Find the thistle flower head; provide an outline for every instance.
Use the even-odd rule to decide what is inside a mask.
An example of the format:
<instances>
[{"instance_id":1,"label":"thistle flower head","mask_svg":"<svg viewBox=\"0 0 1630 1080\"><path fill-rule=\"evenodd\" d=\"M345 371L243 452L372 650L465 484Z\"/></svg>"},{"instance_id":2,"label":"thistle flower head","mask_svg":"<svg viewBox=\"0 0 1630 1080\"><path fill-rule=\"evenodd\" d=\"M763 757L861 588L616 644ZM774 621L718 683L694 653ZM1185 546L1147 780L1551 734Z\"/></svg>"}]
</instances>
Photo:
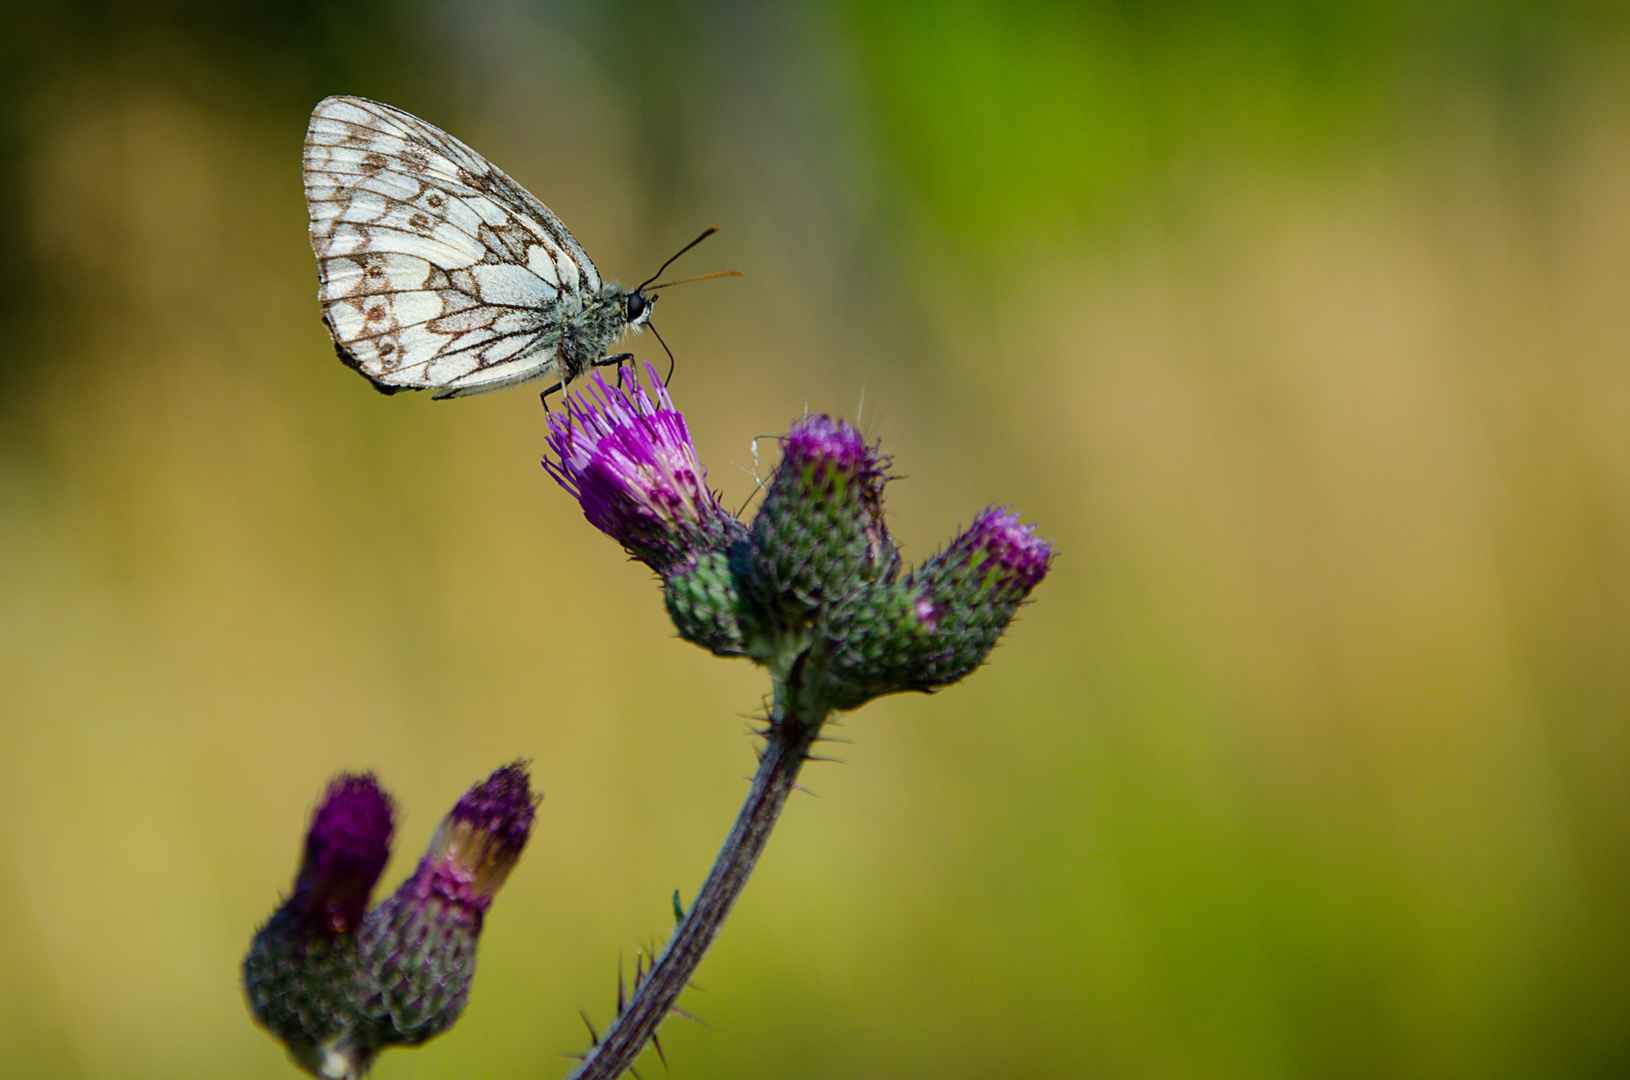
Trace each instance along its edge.
<instances>
[{"instance_id":1,"label":"thistle flower head","mask_svg":"<svg viewBox=\"0 0 1630 1080\"><path fill-rule=\"evenodd\" d=\"M527 771L521 762L500 769L465 794L441 824L414 879L407 883L421 894L435 893L484 912L519 858L529 836L537 802L530 791Z\"/></svg>"},{"instance_id":2,"label":"thistle flower head","mask_svg":"<svg viewBox=\"0 0 1630 1080\"><path fill-rule=\"evenodd\" d=\"M913 688L931 690L962 679L984 661L1026 597L1049 571L1053 552L1051 543L1034 536L1034 526L1022 526L1011 509L985 509L946 549L911 572L901 585L913 596L913 609L926 634L915 651L918 668Z\"/></svg>"},{"instance_id":3,"label":"thistle flower head","mask_svg":"<svg viewBox=\"0 0 1630 1080\"><path fill-rule=\"evenodd\" d=\"M419 1043L449 1028L464 1010L474 972L477 940L494 895L515 865L528 838L537 801L530 791L525 767L518 763L501 769L466 794L442 822L417 870L393 895L369 912L358 935L367 985L359 1010L366 1019L371 1053L386 1045Z\"/></svg>"},{"instance_id":4,"label":"thistle flower head","mask_svg":"<svg viewBox=\"0 0 1630 1080\"><path fill-rule=\"evenodd\" d=\"M1023 526L1018 523L1018 515L1007 508L990 508L978 514L965 532L955 539L945 553L930 563L942 580L956 579L962 588L980 595L987 603L1000 605L1020 602L1048 572L1053 554L1052 545L1034 535L1035 526Z\"/></svg>"},{"instance_id":5,"label":"thistle flower head","mask_svg":"<svg viewBox=\"0 0 1630 1080\"><path fill-rule=\"evenodd\" d=\"M394 805L371 774L344 774L333 781L312 819L292 899L307 923L316 932L343 932L354 930L367 906L368 898L388 858L394 813Z\"/></svg>"},{"instance_id":6,"label":"thistle flower head","mask_svg":"<svg viewBox=\"0 0 1630 1080\"><path fill-rule=\"evenodd\" d=\"M696 549L709 547L737 525L706 485L706 474L696 455L685 420L674 407L653 366L647 365L648 376L656 391L655 403L626 368L631 390L609 386L598 370L591 375L589 390L566 395L566 416L548 415L550 453L542 463L553 478L578 499L588 521L620 543L629 554L661 573L684 561Z\"/></svg>"},{"instance_id":7,"label":"thistle flower head","mask_svg":"<svg viewBox=\"0 0 1630 1080\"><path fill-rule=\"evenodd\" d=\"M360 994L357 930L372 889L388 857L394 806L371 774L343 775L332 782L311 823L293 893L255 934L241 971L245 993L252 1015L286 1046L293 1061L317 1076L333 1078L352 1076L350 1055L335 1049L349 1040L356 1026L355 1003Z\"/></svg>"},{"instance_id":8,"label":"thistle flower head","mask_svg":"<svg viewBox=\"0 0 1630 1080\"><path fill-rule=\"evenodd\" d=\"M881 461L876 452L851 425L824 414L817 414L796 422L782 441L783 459L787 466L803 472L818 473L831 472L842 483L842 478L867 474L879 474Z\"/></svg>"},{"instance_id":9,"label":"thistle flower head","mask_svg":"<svg viewBox=\"0 0 1630 1080\"><path fill-rule=\"evenodd\" d=\"M313 820L295 893L256 934L244 963L244 987L253 1016L284 1043L295 1063L323 1080L356 1080L366 1074L381 1048L419 1043L451 1026L465 1006L474 969L476 941L492 897L515 864L526 841L536 805L523 765L503 767L469 791L443 822L417 872L390 897L363 915L361 911L386 859L393 806L371 776L343 776L334 782Z\"/></svg>"},{"instance_id":10,"label":"thistle flower head","mask_svg":"<svg viewBox=\"0 0 1630 1080\"><path fill-rule=\"evenodd\" d=\"M814 650L826 700L835 708L853 708L874 697L904 690L932 691L962 679L984 661L1023 600L1048 571L1052 545L1033 536L1033 528L1019 525L1015 514L993 508L978 515L973 524L942 553L925 562L900 581L884 581L857 591L836 606L822 625L823 637Z\"/></svg>"}]
</instances>

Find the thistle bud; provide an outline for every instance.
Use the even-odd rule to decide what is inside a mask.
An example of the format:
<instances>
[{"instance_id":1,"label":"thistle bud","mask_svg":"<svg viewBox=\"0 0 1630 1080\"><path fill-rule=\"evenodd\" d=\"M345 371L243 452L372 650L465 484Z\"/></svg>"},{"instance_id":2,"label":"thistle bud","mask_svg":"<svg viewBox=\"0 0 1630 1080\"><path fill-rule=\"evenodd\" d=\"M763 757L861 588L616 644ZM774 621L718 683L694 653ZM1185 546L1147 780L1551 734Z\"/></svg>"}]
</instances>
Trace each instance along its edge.
<instances>
[{"instance_id":1,"label":"thistle bud","mask_svg":"<svg viewBox=\"0 0 1630 1080\"><path fill-rule=\"evenodd\" d=\"M347 1047L356 1026L355 1004L362 991L358 976L358 929L371 892L387 860L394 815L392 803L371 774L343 775L334 781L313 817L293 893L255 935L243 965L243 985L252 1016L286 1045L292 1060L311 1073L334 1080L353 1075Z\"/></svg>"},{"instance_id":2,"label":"thistle bud","mask_svg":"<svg viewBox=\"0 0 1630 1080\"><path fill-rule=\"evenodd\" d=\"M1021 603L1046 574L1053 553L1050 544L1033 536L1033 527L1020 526L1011 511L985 510L944 552L928 560L898 583L884 583L857 593L834 611L825 628L821 662L833 707L850 709L875 696L905 690L931 691L962 679L985 660Z\"/></svg>"},{"instance_id":3,"label":"thistle bud","mask_svg":"<svg viewBox=\"0 0 1630 1080\"><path fill-rule=\"evenodd\" d=\"M451 1026L464 1009L474 971L477 939L492 899L519 858L528 837L536 805L524 767L519 763L500 769L470 790L444 819L414 875L366 916L358 935L368 987L359 1010L368 1023L370 1054L387 1045L421 1043Z\"/></svg>"},{"instance_id":4,"label":"thistle bud","mask_svg":"<svg viewBox=\"0 0 1630 1080\"><path fill-rule=\"evenodd\" d=\"M783 441L783 457L773 476L751 529L746 576L755 605L773 625L764 629L773 634L793 629L827 605L894 570L894 546L882 521L881 498L887 460L847 424L822 415L807 418L794 426Z\"/></svg>"},{"instance_id":5,"label":"thistle bud","mask_svg":"<svg viewBox=\"0 0 1630 1080\"><path fill-rule=\"evenodd\" d=\"M668 574L664 581L664 602L669 615L682 638L722 656L744 655L748 645L741 626L742 602L730 553L724 550L703 551L690 561Z\"/></svg>"}]
</instances>

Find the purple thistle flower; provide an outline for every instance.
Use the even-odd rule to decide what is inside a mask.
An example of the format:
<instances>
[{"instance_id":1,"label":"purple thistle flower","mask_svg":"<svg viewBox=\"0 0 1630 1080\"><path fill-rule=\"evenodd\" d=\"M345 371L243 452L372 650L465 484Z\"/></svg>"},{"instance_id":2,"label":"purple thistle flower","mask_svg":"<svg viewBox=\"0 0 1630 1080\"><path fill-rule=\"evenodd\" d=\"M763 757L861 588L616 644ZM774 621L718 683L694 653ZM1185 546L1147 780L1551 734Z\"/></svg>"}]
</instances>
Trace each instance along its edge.
<instances>
[{"instance_id":1,"label":"purple thistle flower","mask_svg":"<svg viewBox=\"0 0 1630 1080\"><path fill-rule=\"evenodd\" d=\"M1020 526L1016 512L993 507L981 512L970 525L934 563L947 567L960 565L973 581L976 589L987 594L992 602L1019 601L1040 582L1049 569L1053 552L1051 543L1034 536L1035 526Z\"/></svg>"},{"instance_id":2,"label":"purple thistle flower","mask_svg":"<svg viewBox=\"0 0 1630 1080\"><path fill-rule=\"evenodd\" d=\"M914 596L914 611L925 633L915 651L918 668L914 689L932 690L962 679L984 661L1026 597L1048 572L1053 554L1052 544L1033 535L1035 527L1019 525L1017 514L1008 509L989 508L977 515L971 525L943 551L912 571L900 585Z\"/></svg>"},{"instance_id":3,"label":"purple thistle flower","mask_svg":"<svg viewBox=\"0 0 1630 1080\"><path fill-rule=\"evenodd\" d=\"M587 518L662 576L666 609L681 637L722 656L746 656L769 667L778 685L799 669L805 711L812 715L853 708L877 695L907 690L934 690L963 678L985 660L1021 603L1048 570L1053 549L1010 511L988 508L945 550L906 574L881 505L890 459L850 425L826 415L805 416L781 439L782 455L749 528L727 514L708 489L687 428L649 364L656 403L639 387L613 390L597 372L588 391L569 396L566 416L551 415L547 471L580 501Z\"/></svg>"},{"instance_id":4,"label":"purple thistle flower","mask_svg":"<svg viewBox=\"0 0 1630 1080\"><path fill-rule=\"evenodd\" d=\"M829 470L838 474L867 473L881 477L882 460L876 452L851 425L823 414L806 417L796 423L782 441L784 460L788 466L817 476Z\"/></svg>"},{"instance_id":5,"label":"purple thistle flower","mask_svg":"<svg viewBox=\"0 0 1630 1080\"><path fill-rule=\"evenodd\" d=\"M500 769L469 791L443 820L416 872L391 896L367 914L358 936L369 987L359 1010L368 1022L355 1048L362 1069L383 1046L418 1044L449 1028L464 1010L474 972L477 940L494 895L516 863L528 838L536 804L524 766L519 763Z\"/></svg>"},{"instance_id":6,"label":"purple thistle flower","mask_svg":"<svg viewBox=\"0 0 1630 1080\"><path fill-rule=\"evenodd\" d=\"M530 791L527 770L521 762L499 769L464 795L441 824L415 877L402 888L412 887L419 895L436 894L483 914L519 858L529 836L537 802Z\"/></svg>"},{"instance_id":7,"label":"purple thistle flower","mask_svg":"<svg viewBox=\"0 0 1630 1080\"><path fill-rule=\"evenodd\" d=\"M346 775L336 778L329 787L325 799L314 814L292 899L309 927L337 933L354 930L366 909L369 895L388 859L394 814L394 805L371 774Z\"/></svg>"},{"instance_id":8,"label":"purple thistle flower","mask_svg":"<svg viewBox=\"0 0 1630 1080\"><path fill-rule=\"evenodd\" d=\"M631 390L611 387L598 371L592 373L589 390L566 395L567 415L548 415L550 454L542 465L559 484L578 499L588 521L620 543L634 557L662 574L682 563L697 550L714 545L740 528L709 489L684 419L675 408L653 366L646 367L658 400L654 403L627 368Z\"/></svg>"},{"instance_id":9,"label":"purple thistle flower","mask_svg":"<svg viewBox=\"0 0 1630 1080\"><path fill-rule=\"evenodd\" d=\"M314 1075L333 1078L350 1076L350 1055L342 1048L350 1039L356 1024L355 1004L359 994L357 934L372 889L387 859L395 809L371 774L341 776L333 781L313 817L293 893L256 933L243 965L243 986L252 1016L285 1044L292 1059Z\"/></svg>"},{"instance_id":10,"label":"purple thistle flower","mask_svg":"<svg viewBox=\"0 0 1630 1080\"><path fill-rule=\"evenodd\" d=\"M253 1015L286 1045L295 1063L323 1080L355 1080L365 1075L382 1047L420 1043L452 1025L464 1008L474 970L476 942L494 895L516 863L527 840L536 805L524 766L518 763L501 769L469 791L445 818L415 874L390 897L363 915L368 896L387 858L394 809L371 775L343 776L334 781L313 819L295 891L256 935L244 964L244 987Z\"/></svg>"}]
</instances>

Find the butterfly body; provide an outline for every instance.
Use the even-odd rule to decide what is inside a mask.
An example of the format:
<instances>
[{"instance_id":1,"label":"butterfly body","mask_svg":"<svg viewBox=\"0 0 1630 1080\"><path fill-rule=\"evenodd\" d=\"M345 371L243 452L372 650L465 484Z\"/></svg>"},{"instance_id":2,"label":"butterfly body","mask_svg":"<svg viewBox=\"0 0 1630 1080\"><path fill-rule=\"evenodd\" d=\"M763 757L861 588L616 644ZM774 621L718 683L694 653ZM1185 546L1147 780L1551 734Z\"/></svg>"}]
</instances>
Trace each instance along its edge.
<instances>
[{"instance_id":1,"label":"butterfly body","mask_svg":"<svg viewBox=\"0 0 1630 1080\"><path fill-rule=\"evenodd\" d=\"M430 388L438 398L479 393L548 376L560 387L602 362L616 341L647 324L655 296L602 281L595 266L560 220L520 185L454 137L396 108L359 98L331 96L317 105L308 128L303 161L312 246L319 264L319 300L339 357L385 393Z\"/></svg>"}]
</instances>

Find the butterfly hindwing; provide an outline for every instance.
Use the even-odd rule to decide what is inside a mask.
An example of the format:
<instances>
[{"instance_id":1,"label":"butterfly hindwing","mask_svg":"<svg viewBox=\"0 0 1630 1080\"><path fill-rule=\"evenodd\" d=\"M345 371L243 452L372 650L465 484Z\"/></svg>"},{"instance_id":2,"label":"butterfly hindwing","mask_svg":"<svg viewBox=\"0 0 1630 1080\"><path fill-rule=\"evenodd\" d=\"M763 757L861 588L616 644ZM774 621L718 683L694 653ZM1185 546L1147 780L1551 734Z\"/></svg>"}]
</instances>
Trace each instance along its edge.
<instances>
[{"instance_id":1,"label":"butterfly hindwing","mask_svg":"<svg viewBox=\"0 0 1630 1080\"><path fill-rule=\"evenodd\" d=\"M435 387L440 396L491 389L548 374L560 375L557 353L564 323L602 290L594 265L559 219L520 185L453 136L390 106L353 97L330 97L315 108L305 142L304 175L313 246L320 270L319 300L340 356L386 391Z\"/></svg>"}]
</instances>

